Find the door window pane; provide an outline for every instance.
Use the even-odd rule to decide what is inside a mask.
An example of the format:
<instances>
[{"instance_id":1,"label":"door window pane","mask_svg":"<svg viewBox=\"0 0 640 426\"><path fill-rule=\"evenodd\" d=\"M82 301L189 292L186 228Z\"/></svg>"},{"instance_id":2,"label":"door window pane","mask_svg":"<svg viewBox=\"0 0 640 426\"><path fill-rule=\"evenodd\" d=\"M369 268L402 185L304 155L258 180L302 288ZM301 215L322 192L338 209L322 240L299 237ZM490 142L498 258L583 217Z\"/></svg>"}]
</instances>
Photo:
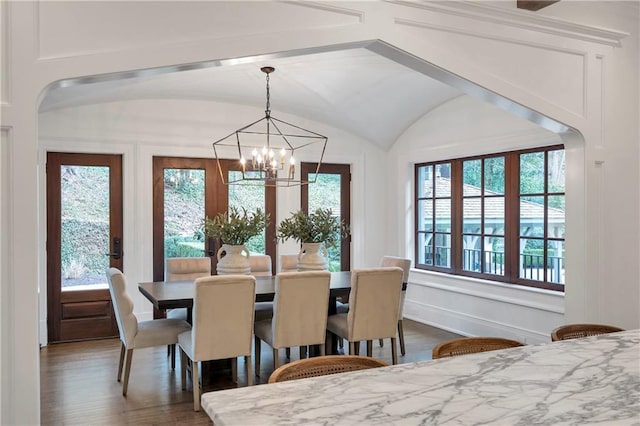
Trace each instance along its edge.
<instances>
[{"instance_id":1,"label":"door window pane","mask_svg":"<svg viewBox=\"0 0 640 426\"><path fill-rule=\"evenodd\" d=\"M264 185L257 184L253 185L228 185L228 200L229 210L233 207L240 211L244 208L249 212L255 212L259 207L264 213L266 210L265 204L266 196ZM259 235L252 237L245 245L251 253L260 254L266 254L266 230ZM229 182L242 179L242 171L229 171ZM276 219L270 218L271 221Z\"/></svg>"},{"instance_id":2,"label":"door window pane","mask_svg":"<svg viewBox=\"0 0 640 426\"><path fill-rule=\"evenodd\" d=\"M205 216L205 193L204 189L205 179L205 171L200 169L176 169L166 168L164 172L164 240L165 258L182 257L204 257L204 239L199 228Z\"/></svg>"},{"instance_id":3,"label":"door window pane","mask_svg":"<svg viewBox=\"0 0 640 426\"><path fill-rule=\"evenodd\" d=\"M333 215L342 221L341 212L341 196L342 192L341 183L341 175L336 173L308 173L309 180L313 181L314 177L316 183L308 186L308 210L310 214L318 209L325 209L330 208ZM328 247L329 266L329 270L333 272L341 270L341 246L338 244L333 247Z\"/></svg>"},{"instance_id":4,"label":"door window pane","mask_svg":"<svg viewBox=\"0 0 640 426\"><path fill-rule=\"evenodd\" d=\"M105 273L110 264L109 252L110 248L110 206L109 202L110 188L110 167L96 166L77 166L61 165L61 231L62 291L78 289L107 288Z\"/></svg>"}]
</instances>

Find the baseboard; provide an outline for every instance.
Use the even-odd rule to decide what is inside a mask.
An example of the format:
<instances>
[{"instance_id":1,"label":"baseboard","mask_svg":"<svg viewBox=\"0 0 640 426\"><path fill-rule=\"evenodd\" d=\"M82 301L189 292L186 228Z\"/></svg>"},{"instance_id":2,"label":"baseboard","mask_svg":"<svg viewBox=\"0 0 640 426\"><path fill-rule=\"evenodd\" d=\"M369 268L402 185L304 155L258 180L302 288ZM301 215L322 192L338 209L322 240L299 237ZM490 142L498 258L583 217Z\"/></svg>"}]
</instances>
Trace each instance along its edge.
<instances>
[{"instance_id":1,"label":"baseboard","mask_svg":"<svg viewBox=\"0 0 640 426\"><path fill-rule=\"evenodd\" d=\"M461 312L410 300L406 300L404 310L404 317L412 320L465 336L491 336L507 338L520 341L525 344L535 344L548 343L550 339L550 330L545 327L540 330L530 329ZM562 322L562 315L557 318L549 318L551 323Z\"/></svg>"}]
</instances>

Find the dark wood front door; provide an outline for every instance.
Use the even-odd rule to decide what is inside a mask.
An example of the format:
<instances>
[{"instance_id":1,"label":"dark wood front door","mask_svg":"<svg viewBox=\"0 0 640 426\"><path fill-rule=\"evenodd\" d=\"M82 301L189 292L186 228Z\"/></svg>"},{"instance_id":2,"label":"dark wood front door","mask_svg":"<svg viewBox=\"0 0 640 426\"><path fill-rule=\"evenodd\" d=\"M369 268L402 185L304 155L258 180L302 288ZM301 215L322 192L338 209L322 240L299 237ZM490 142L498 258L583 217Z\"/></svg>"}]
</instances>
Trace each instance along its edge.
<instances>
[{"instance_id":1,"label":"dark wood front door","mask_svg":"<svg viewBox=\"0 0 640 426\"><path fill-rule=\"evenodd\" d=\"M123 268L122 155L57 153L51 152L47 154L47 257L48 341L54 342L95 339L118 336L118 331L106 279L106 270L110 267Z\"/></svg>"}]
</instances>

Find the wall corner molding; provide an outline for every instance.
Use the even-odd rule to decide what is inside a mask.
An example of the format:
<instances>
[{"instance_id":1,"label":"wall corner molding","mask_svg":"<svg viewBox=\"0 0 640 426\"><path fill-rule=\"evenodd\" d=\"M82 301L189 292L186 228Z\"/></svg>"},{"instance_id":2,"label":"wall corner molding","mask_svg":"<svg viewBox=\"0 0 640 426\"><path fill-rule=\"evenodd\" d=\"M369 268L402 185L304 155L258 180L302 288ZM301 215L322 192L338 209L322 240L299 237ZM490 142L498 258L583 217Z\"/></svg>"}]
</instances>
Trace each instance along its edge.
<instances>
[{"instance_id":1,"label":"wall corner molding","mask_svg":"<svg viewBox=\"0 0 640 426\"><path fill-rule=\"evenodd\" d=\"M531 12L518 10L511 10L475 2L467 1L424 3L419 3L403 0L385 0L388 2L398 5L452 15L464 18L478 20L522 29L550 34L603 45L617 47L621 47L621 42L629 33L621 31L586 25L551 17L542 16Z\"/></svg>"},{"instance_id":2,"label":"wall corner molding","mask_svg":"<svg viewBox=\"0 0 640 426\"><path fill-rule=\"evenodd\" d=\"M283 3L294 6L311 8L313 9L331 12L341 14L358 18L359 23L364 23L365 19L365 13L362 11L337 6L333 4L324 3L307 1L297 1L285 0L281 2Z\"/></svg>"}]
</instances>

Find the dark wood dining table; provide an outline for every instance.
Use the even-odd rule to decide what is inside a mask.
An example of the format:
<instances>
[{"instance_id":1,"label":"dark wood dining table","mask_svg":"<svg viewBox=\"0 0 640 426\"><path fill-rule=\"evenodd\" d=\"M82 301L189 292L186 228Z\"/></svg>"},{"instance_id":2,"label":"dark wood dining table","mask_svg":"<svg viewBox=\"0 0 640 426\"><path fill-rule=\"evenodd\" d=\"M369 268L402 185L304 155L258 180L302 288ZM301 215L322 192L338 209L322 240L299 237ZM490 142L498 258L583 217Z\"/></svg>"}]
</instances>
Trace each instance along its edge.
<instances>
[{"instance_id":1,"label":"dark wood dining table","mask_svg":"<svg viewBox=\"0 0 640 426\"><path fill-rule=\"evenodd\" d=\"M156 311L162 312L168 309L187 308L187 320L191 323L194 290L193 281L181 281L169 282L163 281L161 282L141 282L138 287L140 292L151 302ZM329 307L329 315L336 313L337 297L348 297L351 287L351 272L346 270L341 272L331 272ZM256 280L256 301L272 301L275 295L275 287L277 276L258 276ZM327 343L327 353L337 353L337 341L332 338Z\"/></svg>"}]
</instances>

